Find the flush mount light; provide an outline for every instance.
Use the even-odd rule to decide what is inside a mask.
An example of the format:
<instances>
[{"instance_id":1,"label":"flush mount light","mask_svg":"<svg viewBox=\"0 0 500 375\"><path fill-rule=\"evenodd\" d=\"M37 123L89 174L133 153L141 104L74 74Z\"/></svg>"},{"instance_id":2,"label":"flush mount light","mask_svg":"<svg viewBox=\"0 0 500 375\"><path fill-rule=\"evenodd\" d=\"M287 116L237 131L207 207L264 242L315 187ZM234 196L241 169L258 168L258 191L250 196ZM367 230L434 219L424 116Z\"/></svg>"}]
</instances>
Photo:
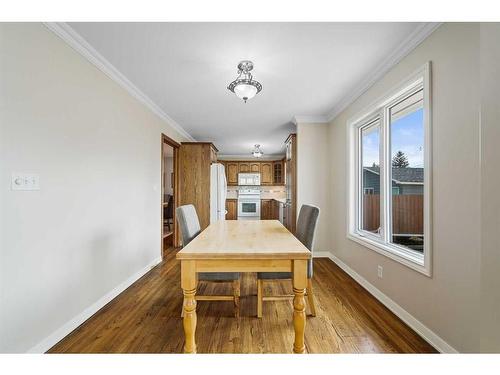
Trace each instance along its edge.
<instances>
[{"instance_id":1,"label":"flush mount light","mask_svg":"<svg viewBox=\"0 0 500 375\"><path fill-rule=\"evenodd\" d=\"M252 98L258 93L262 90L262 85L257 81L253 80L252 74L250 72L253 68L253 63L248 60L243 60L238 65L238 75L237 79L230 83L228 87L227 87L231 92L235 93L238 98L242 99L245 103Z\"/></svg>"},{"instance_id":2,"label":"flush mount light","mask_svg":"<svg viewBox=\"0 0 500 375\"><path fill-rule=\"evenodd\" d=\"M257 158L259 158L263 156L263 152L260 150L260 146L261 145L257 144L254 146L254 150L252 151L252 155Z\"/></svg>"}]
</instances>

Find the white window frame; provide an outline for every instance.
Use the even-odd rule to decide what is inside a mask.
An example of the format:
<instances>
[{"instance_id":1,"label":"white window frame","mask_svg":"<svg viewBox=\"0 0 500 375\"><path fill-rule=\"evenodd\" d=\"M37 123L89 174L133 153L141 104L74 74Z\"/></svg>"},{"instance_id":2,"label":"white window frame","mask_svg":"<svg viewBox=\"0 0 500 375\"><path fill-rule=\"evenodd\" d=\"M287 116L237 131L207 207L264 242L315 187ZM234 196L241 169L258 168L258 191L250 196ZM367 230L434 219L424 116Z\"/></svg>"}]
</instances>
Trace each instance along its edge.
<instances>
[{"instance_id":1,"label":"white window frame","mask_svg":"<svg viewBox=\"0 0 500 375\"><path fill-rule=\"evenodd\" d=\"M396 87L391 90L379 100L357 115L347 121L348 166L347 171L348 187L347 191L348 211L347 238L430 277L432 273L432 189L432 168L431 83L431 63L427 62ZM390 148L390 131L389 110L394 105L421 89L423 90L424 128L424 248L423 255L408 248L390 242L392 190L391 175L391 168L385 168L391 165ZM380 233L377 235L360 229L362 189L361 180L363 171L360 166L361 150L361 130L378 117L380 118L380 201L381 212L380 221Z\"/></svg>"}]
</instances>

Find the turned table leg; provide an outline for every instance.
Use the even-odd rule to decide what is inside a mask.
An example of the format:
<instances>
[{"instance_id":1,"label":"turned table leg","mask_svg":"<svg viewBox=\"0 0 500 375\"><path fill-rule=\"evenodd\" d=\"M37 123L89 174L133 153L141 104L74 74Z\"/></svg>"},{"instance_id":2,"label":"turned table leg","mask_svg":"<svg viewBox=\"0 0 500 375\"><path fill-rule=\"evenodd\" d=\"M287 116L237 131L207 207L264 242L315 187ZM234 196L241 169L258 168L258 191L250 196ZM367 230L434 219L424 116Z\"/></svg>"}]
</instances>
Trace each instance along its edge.
<instances>
[{"instance_id":1,"label":"turned table leg","mask_svg":"<svg viewBox=\"0 0 500 375\"><path fill-rule=\"evenodd\" d=\"M196 266L194 261L181 261L181 286L183 290L184 299L183 308L183 323L185 338L184 353L196 353L196 348L195 335L197 319L196 310L196 302L195 298L197 283Z\"/></svg>"},{"instance_id":2,"label":"turned table leg","mask_svg":"<svg viewBox=\"0 0 500 375\"><path fill-rule=\"evenodd\" d=\"M294 294L293 305L294 310L293 315L293 322L295 333L295 340L293 349L294 353L305 353L304 334L306 321L305 304L305 293L307 285L307 260L293 260L293 290Z\"/></svg>"}]
</instances>

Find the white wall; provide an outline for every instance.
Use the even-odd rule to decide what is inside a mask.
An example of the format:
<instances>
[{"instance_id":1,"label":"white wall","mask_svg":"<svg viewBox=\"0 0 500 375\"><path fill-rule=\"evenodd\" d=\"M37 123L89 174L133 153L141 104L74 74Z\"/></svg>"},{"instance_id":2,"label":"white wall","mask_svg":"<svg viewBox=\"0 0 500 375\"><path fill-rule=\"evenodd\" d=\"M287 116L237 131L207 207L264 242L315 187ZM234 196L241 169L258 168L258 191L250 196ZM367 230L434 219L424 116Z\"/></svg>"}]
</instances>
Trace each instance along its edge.
<instances>
[{"instance_id":1,"label":"white wall","mask_svg":"<svg viewBox=\"0 0 500 375\"><path fill-rule=\"evenodd\" d=\"M329 252L331 248L329 232L330 216L330 205L329 198L331 186L329 182L329 177L328 124L313 124L297 123L297 210L304 204L311 204L320 208L320 216L317 229L314 248L314 252Z\"/></svg>"},{"instance_id":2,"label":"white wall","mask_svg":"<svg viewBox=\"0 0 500 375\"><path fill-rule=\"evenodd\" d=\"M41 24L5 24L0 24L0 187L0 289L0 352L24 352L40 343L39 350L56 338L57 334L47 341L41 342L55 332L63 333L82 312L108 293L137 275L159 260L160 250L161 155L160 150L162 132L179 142L185 139ZM32 172L40 174L41 191L10 191L11 172Z\"/></svg>"},{"instance_id":3,"label":"white wall","mask_svg":"<svg viewBox=\"0 0 500 375\"><path fill-rule=\"evenodd\" d=\"M332 253L453 347L462 352L479 351L480 303L480 203L480 156L479 108L480 104L479 85L479 24L444 24L337 117L330 125L329 131L331 206L332 217L329 229ZM429 278L346 238L346 217L347 213L346 194L346 123L349 118L379 98L427 61L432 61L433 149L433 276ZM377 278L377 265L384 266L383 279Z\"/></svg>"}]
</instances>

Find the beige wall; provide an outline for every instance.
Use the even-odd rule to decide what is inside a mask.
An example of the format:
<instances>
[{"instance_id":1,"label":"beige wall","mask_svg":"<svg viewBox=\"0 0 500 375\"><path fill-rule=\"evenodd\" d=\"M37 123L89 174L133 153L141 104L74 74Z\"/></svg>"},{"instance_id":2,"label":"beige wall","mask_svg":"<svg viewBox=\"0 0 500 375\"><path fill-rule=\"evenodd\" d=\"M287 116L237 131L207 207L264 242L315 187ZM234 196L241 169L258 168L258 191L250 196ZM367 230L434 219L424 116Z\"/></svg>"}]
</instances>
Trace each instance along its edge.
<instances>
[{"instance_id":1,"label":"beige wall","mask_svg":"<svg viewBox=\"0 0 500 375\"><path fill-rule=\"evenodd\" d=\"M330 212L329 193L330 195L328 152L328 124L311 124L297 123L297 203L298 213L302 204L311 204L320 208L320 217L315 239L314 252L327 252L331 249L329 233Z\"/></svg>"},{"instance_id":2,"label":"beige wall","mask_svg":"<svg viewBox=\"0 0 500 375\"><path fill-rule=\"evenodd\" d=\"M481 197L482 201L481 212L482 243L481 272L481 351L500 353L500 232L500 201L499 197L500 177L500 108L499 104L500 92L500 24L485 23L480 26L481 44L481 158Z\"/></svg>"},{"instance_id":3,"label":"beige wall","mask_svg":"<svg viewBox=\"0 0 500 375\"><path fill-rule=\"evenodd\" d=\"M23 352L32 348L118 286L146 268L160 258L161 146L161 132L178 141L184 140L178 133L57 37L40 24L0 24L0 157L1 162L0 219L0 352ZM40 174L41 191L10 191L10 181L12 172L31 172Z\"/></svg>"},{"instance_id":4,"label":"beige wall","mask_svg":"<svg viewBox=\"0 0 500 375\"><path fill-rule=\"evenodd\" d=\"M462 352L479 351L480 298L480 190L479 73L479 24L444 24L334 120L329 129L331 212L331 223L329 227L331 251L336 256L397 303L454 348ZM433 276L429 278L358 244L346 239L346 217L347 213L346 196L346 123L349 118L379 98L427 61L432 61L433 183ZM377 278L377 265L384 266L383 279Z\"/></svg>"}]
</instances>

